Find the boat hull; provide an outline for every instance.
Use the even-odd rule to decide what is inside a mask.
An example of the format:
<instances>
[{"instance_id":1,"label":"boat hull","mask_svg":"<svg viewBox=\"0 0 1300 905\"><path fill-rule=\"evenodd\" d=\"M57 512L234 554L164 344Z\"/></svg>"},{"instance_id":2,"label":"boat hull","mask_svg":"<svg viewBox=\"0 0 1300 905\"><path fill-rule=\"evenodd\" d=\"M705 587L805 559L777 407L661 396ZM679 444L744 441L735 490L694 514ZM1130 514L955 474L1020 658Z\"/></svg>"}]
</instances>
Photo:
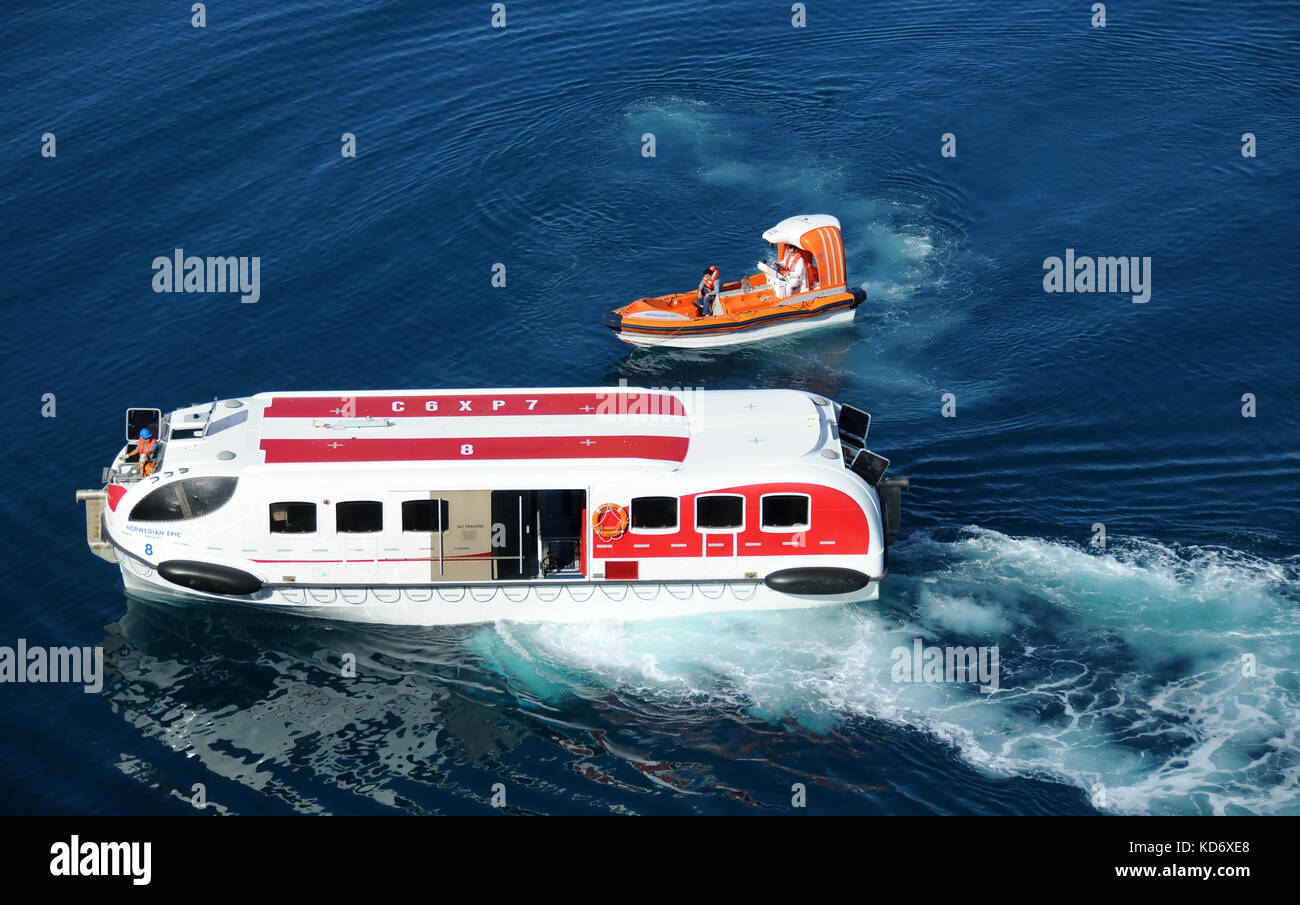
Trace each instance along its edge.
<instances>
[{"instance_id":1,"label":"boat hull","mask_svg":"<svg viewBox=\"0 0 1300 905\"><path fill-rule=\"evenodd\" d=\"M725 580L692 582L651 581L637 582L538 581L512 584L453 584L434 586L305 586L299 587L267 586L257 593L238 597L199 591L172 585L138 563L123 563L122 573L128 594L152 600L199 605L224 604L285 612L301 616L362 623L421 626L458 625L506 621L545 622L579 622L597 619L637 620L670 618L717 612L796 609L869 601L878 597L878 581L872 580L854 592L830 594L792 594L775 590L760 581Z\"/></svg>"},{"instance_id":2,"label":"boat hull","mask_svg":"<svg viewBox=\"0 0 1300 905\"><path fill-rule=\"evenodd\" d=\"M91 551L117 565L129 595L201 606L221 604L348 621L397 625L458 625L510 620L567 622L671 618L726 611L791 609L870 601L884 575L890 509L875 488L886 460L861 448L870 417L859 409L801 390L674 390L610 388L261 394L170 412L160 473L149 477L120 471L120 451L99 490L77 492L86 504L86 539Z\"/></svg>"},{"instance_id":3,"label":"boat hull","mask_svg":"<svg viewBox=\"0 0 1300 905\"><path fill-rule=\"evenodd\" d=\"M735 346L834 326L852 324L855 312L853 308L805 318L763 326L757 326L725 334L683 334L660 336L620 331L617 335L620 340L635 346L697 349Z\"/></svg>"},{"instance_id":4,"label":"boat hull","mask_svg":"<svg viewBox=\"0 0 1300 905\"><path fill-rule=\"evenodd\" d=\"M777 308L756 312L750 319L721 323L711 318L693 319L684 323L666 322L655 323L646 319L619 316L612 312L605 322L620 340L635 346L696 349L735 346L835 326L852 324L857 307L865 298L865 293L855 288L849 296L812 311L793 308L786 310Z\"/></svg>"}]
</instances>

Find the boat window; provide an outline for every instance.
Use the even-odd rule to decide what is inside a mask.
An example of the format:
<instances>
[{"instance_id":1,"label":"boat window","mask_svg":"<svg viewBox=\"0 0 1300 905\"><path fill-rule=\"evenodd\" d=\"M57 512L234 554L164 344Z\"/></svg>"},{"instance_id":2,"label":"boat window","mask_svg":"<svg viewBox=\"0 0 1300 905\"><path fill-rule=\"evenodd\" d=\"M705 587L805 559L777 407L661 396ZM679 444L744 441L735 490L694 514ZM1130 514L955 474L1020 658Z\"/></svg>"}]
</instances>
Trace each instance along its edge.
<instances>
[{"instance_id":1,"label":"boat window","mask_svg":"<svg viewBox=\"0 0 1300 905\"><path fill-rule=\"evenodd\" d=\"M696 501L696 530L740 529L743 525L744 497L739 495L725 494L699 496Z\"/></svg>"},{"instance_id":2,"label":"boat window","mask_svg":"<svg viewBox=\"0 0 1300 905\"><path fill-rule=\"evenodd\" d=\"M239 478L209 476L183 479L169 483L152 491L133 507L128 518L133 521L178 521L201 517L217 510L232 498Z\"/></svg>"},{"instance_id":3,"label":"boat window","mask_svg":"<svg viewBox=\"0 0 1300 905\"><path fill-rule=\"evenodd\" d=\"M346 501L336 504L336 531L340 533L372 533L382 531L382 503L378 501Z\"/></svg>"},{"instance_id":4,"label":"boat window","mask_svg":"<svg viewBox=\"0 0 1300 905\"><path fill-rule=\"evenodd\" d=\"M316 531L316 504L307 502L280 502L270 504L270 532L275 533L311 533Z\"/></svg>"},{"instance_id":5,"label":"boat window","mask_svg":"<svg viewBox=\"0 0 1300 905\"><path fill-rule=\"evenodd\" d=\"M676 529L678 524L678 499L674 497L639 497L632 499L630 516L631 526L634 530L669 530Z\"/></svg>"},{"instance_id":6,"label":"boat window","mask_svg":"<svg viewBox=\"0 0 1300 905\"><path fill-rule=\"evenodd\" d=\"M761 513L762 527L766 529L791 530L801 530L809 528L809 496L800 494L774 494L761 497Z\"/></svg>"},{"instance_id":7,"label":"boat window","mask_svg":"<svg viewBox=\"0 0 1300 905\"><path fill-rule=\"evenodd\" d=\"M420 532L429 533L444 530L449 524L449 502L443 499L422 499L402 501L402 531L407 532Z\"/></svg>"}]
</instances>

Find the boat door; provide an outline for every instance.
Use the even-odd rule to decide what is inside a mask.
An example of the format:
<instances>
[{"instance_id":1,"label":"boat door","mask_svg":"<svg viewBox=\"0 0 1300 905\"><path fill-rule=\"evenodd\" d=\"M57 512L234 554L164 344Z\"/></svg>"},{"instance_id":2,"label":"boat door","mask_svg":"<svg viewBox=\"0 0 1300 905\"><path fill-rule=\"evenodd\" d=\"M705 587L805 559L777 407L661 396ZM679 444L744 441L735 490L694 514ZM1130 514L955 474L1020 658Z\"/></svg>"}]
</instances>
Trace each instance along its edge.
<instances>
[{"instance_id":1,"label":"boat door","mask_svg":"<svg viewBox=\"0 0 1300 905\"><path fill-rule=\"evenodd\" d=\"M704 553L709 573L722 573L734 571L738 561L738 534L732 530L731 532L704 533L703 537L705 548Z\"/></svg>"},{"instance_id":2,"label":"boat door","mask_svg":"<svg viewBox=\"0 0 1300 905\"><path fill-rule=\"evenodd\" d=\"M537 491L500 490L491 492L493 578L499 580L530 580L537 577L539 556Z\"/></svg>"},{"instance_id":3,"label":"boat door","mask_svg":"<svg viewBox=\"0 0 1300 905\"><path fill-rule=\"evenodd\" d=\"M249 551L266 563L270 573L281 580L308 581L322 581L337 580L339 552L333 541L332 515L316 502L300 499L295 501L271 501L267 507L250 508L250 518L245 521L246 536L268 532L266 514L269 508L269 531L255 549Z\"/></svg>"},{"instance_id":4,"label":"boat door","mask_svg":"<svg viewBox=\"0 0 1300 905\"><path fill-rule=\"evenodd\" d=\"M436 552L432 564L432 581L487 581L492 579L492 491L445 491L435 495L447 501L445 527L435 539Z\"/></svg>"},{"instance_id":5,"label":"boat door","mask_svg":"<svg viewBox=\"0 0 1300 905\"><path fill-rule=\"evenodd\" d=\"M708 572L718 574L734 572L738 567L739 537L744 525L744 497L736 494L710 494L697 497L695 501L695 524L702 537L703 551Z\"/></svg>"},{"instance_id":6,"label":"boat door","mask_svg":"<svg viewBox=\"0 0 1300 905\"><path fill-rule=\"evenodd\" d=\"M586 524L586 491L581 489L543 490L538 493L539 528L541 567L542 576L576 577L582 575L582 539Z\"/></svg>"},{"instance_id":7,"label":"boat door","mask_svg":"<svg viewBox=\"0 0 1300 905\"><path fill-rule=\"evenodd\" d=\"M343 562L346 576L372 576L377 573L378 553L378 534L349 534L344 536L343 547Z\"/></svg>"},{"instance_id":8,"label":"boat door","mask_svg":"<svg viewBox=\"0 0 1300 905\"><path fill-rule=\"evenodd\" d=\"M335 535L342 564L342 575L348 580L371 577L377 574L379 543L383 529L383 502L379 500L336 501L332 508L335 520Z\"/></svg>"}]
</instances>

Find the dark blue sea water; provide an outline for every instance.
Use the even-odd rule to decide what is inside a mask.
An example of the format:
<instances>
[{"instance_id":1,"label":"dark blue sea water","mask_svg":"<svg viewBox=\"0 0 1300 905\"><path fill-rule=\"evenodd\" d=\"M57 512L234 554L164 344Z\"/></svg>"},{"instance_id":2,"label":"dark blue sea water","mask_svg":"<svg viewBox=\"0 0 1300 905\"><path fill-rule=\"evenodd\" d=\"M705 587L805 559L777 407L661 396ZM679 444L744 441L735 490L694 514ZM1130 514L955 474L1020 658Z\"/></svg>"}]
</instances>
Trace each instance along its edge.
<instances>
[{"instance_id":1,"label":"dark blue sea water","mask_svg":"<svg viewBox=\"0 0 1300 905\"><path fill-rule=\"evenodd\" d=\"M487 813L494 783L505 786L509 810L550 813L787 813L798 782L813 813L1300 813L1300 382L1296 367L1300 17L1294 3L1110 3L1106 28L1091 28L1089 2L810 2L803 30L783 2L507 3L507 28L490 28L490 4L210 2L205 29L191 27L189 5L49 1L8 9L0 42L0 178L5 440L12 462L0 493L6 527L0 644L103 645L108 675L99 694L59 685L0 685L0 810L48 813L186 813L197 782L215 811L239 813ZM856 607L620 624L370 628L128 601L115 568L88 553L75 489L97 487L129 405L173 406L266 390L611 384L621 378L651 386L805 387L871 410L873 443L913 485L880 602ZM869 290L854 326L727 353L629 352L599 324L602 312L642 295L690 287L706 262L733 276L765 250L758 234L787 215L830 212L843 222L851 281ZM151 260L173 253L261 256L261 298L153 293ZM1044 293L1043 260L1075 252L1152 258L1152 296ZM892 649L924 643L1000 647L1001 688L892 681ZM359 679L339 676L344 653L357 656ZM356 134L356 158L340 155L342 133ZM44 133L55 133L57 157L41 156ZM941 135L951 132L958 156L941 157ZM56 418L42 418L42 395L55 394ZM506 265L507 287L491 287L496 262Z\"/></svg>"}]
</instances>

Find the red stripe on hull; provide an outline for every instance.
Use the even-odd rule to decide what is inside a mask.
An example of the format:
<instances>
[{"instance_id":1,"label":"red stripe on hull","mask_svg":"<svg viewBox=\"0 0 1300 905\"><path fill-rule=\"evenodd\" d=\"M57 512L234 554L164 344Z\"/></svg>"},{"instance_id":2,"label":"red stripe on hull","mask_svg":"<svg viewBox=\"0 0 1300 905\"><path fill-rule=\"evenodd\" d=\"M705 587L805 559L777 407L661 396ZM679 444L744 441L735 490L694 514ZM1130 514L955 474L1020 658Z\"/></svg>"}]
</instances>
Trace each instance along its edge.
<instances>
[{"instance_id":1,"label":"red stripe on hull","mask_svg":"<svg viewBox=\"0 0 1300 905\"><path fill-rule=\"evenodd\" d=\"M682 437L626 435L622 436L411 438L401 439L353 438L323 439L263 439L260 444L267 464L294 463L411 461L636 458L681 462L686 455L690 439Z\"/></svg>"},{"instance_id":2,"label":"red stripe on hull","mask_svg":"<svg viewBox=\"0 0 1300 905\"><path fill-rule=\"evenodd\" d=\"M677 397L663 393L612 391L607 393L531 393L440 395L274 397L263 413L266 418L425 417L453 417L519 415L641 414L667 416L685 416L685 407Z\"/></svg>"},{"instance_id":3,"label":"red stripe on hull","mask_svg":"<svg viewBox=\"0 0 1300 905\"><path fill-rule=\"evenodd\" d=\"M593 555L596 560L698 557L708 555L739 556L827 556L864 555L870 550L870 525L861 506L843 491L812 484L777 482L768 484L725 488L681 496L678 531L668 533L638 533L634 528L611 542L596 542ZM695 508L698 497L711 494L733 494L745 497L745 529L733 535L726 532L700 532L695 529ZM811 525L807 531L765 531L761 529L761 499L765 494L805 494L810 497ZM708 541L724 543L724 548L705 548Z\"/></svg>"}]
</instances>

